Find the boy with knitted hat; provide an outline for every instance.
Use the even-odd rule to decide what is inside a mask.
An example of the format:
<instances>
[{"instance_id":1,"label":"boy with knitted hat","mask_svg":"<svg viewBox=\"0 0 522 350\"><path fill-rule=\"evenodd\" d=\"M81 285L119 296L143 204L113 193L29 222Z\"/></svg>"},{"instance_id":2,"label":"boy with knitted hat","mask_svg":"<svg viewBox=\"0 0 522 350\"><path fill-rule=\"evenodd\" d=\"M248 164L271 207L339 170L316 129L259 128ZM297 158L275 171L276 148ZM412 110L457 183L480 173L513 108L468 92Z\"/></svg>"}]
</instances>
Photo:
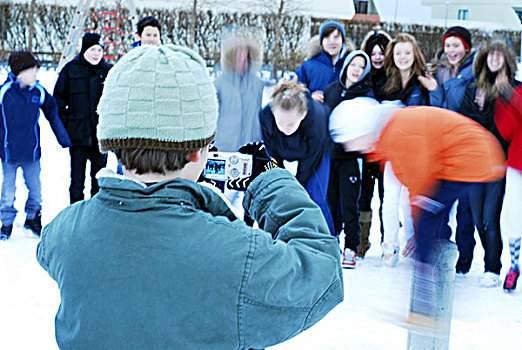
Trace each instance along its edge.
<instances>
[{"instance_id":1,"label":"boy with knitted hat","mask_svg":"<svg viewBox=\"0 0 522 350\"><path fill-rule=\"evenodd\" d=\"M60 348L105 348L236 349L261 348L282 342L313 325L344 298L337 240L330 236L322 213L291 174L281 169L268 170L255 178L248 187L243 204L245 209L260 225L260 229L253 230L238 220L216 191L195 182L206 164L209 143L213 140L216 131L218 106L214 87L201 57L187 48L169 45L145 45L126 53L109 73L99 107L98 141L101 151L114 151L123 166L123 177L104 170L98 176L101 188L97 196L64 209L44 230L37 252L38 261L59 284L62 300L56 319L56 337Z\"/></svg>"},{"instance_id":2,"label":"boy with knitted hat","mask_svg":"<svg viewBox=\"0 0 522 350\"><path fill-rule=\"evenodd\" d=\"M36 57L29 51L15 51L9 56L8 61L11 70L7 80L0 88L0 105L2 120L0 124L0 137L3 141L0 150L3 177L0 207L2 225L0 235L0 240L10 239L17 211L14 206L16 187L16 173L18 168L22 169L29 194L25 205L26 218L24 227L30 230L39 237L41 229L41 201L40 162L41 155L39 123L40 108L48 120L60 144L64 147L70 147L71 141L59 118L55 99L44 89L36 79L40 64Z\"/></svg>"},{"instance_id":3,"label":"boy with knitted hat","mask_svg":"<svg viewBox=\"0 0 522 350\"><path fill-rule=\"evenodd\" d=\"M326 21L321 26L319 30L318 40L316 40L317 36L311 39L310 50L308 57L296 71L299 82L303 83L309 90L313 99L322 103L324 102L324 91L329 84L337 80L347 52L354 49L347 45L346 33L343 25L336 21Z\"/></svg>"}]
</instances>

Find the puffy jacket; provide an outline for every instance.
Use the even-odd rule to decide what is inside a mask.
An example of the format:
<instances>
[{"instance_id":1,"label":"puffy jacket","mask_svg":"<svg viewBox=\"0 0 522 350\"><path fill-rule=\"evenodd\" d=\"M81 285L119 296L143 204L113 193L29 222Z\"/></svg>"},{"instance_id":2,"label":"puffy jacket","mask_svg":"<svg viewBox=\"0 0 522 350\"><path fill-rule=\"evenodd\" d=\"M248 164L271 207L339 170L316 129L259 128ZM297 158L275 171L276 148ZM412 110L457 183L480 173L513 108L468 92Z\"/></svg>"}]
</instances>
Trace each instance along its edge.
<instances>
[{"instance_id":1,"label":"puffy jacket","mask_svg":"<svg viewBox=\"0 0 522 350\"><path fill-rule=\"evenodd\" d=\"M263 348L276 344L292 337L313 325L343 299L343 285L339 249L336 238L331 236L321 212L291 174L280 168L262 174L252 182L245 195L244 207L260 225L260 229L253 229L235 218L220 196L210 189L188 180L174 179L150 186L120 177L102 175L99 179L101 191L90 200L79 202L65 209L44 229L37 250L37 258L42 267L57 281L61 293L61 303L54 323L59 349L192 349L199 350Z\"/></svg>"},{"instance_id":2,"label":"puffy jacket","mask_svg":"<svg viewBox=\"0 0 522 350\"><path fill-rule=\"evenodd\" d=\"M337 80L338 77L343 64L346 53L346 49L344 46L336 63L332 63L332 56L327 53L323 50L316 55L308 59L299 66L295 73L298 77L298 81L306 85L310 92L319 91L325 91L326 87L332 82Z\"/></svg>"},{"instance_id":3,"label":"puffy jacket","mask_svg":"<svg viewBox=\"0 0 522 350\"><path fill-rule=\"evenodd\" d=\"M55 100L38 81L32 86L23 89L16 80L15 76L10 73L5 83L0 86L0 104L2 121L0 124L0 138L2 141L2 147L0 147L0 158L5 161L35 161L41 159L40 135L39 118L41 109L49 123L58 141L62 147L71 147L71 141L58 115L58 109Z\"/></svg>"},{"instance_id":4,"label":"puffy jacket","mask_svg":"<svg viewBox=\"0 0 522 350\"><path fill-rule=\"evenodd\" d=\"M329 152L332 145L332 141L329 134L328 125L329 107L314 101L309 95L307 96L308 106L308 112L298 128L292 135L284 135L278 128L272 111L270 105L266 106L259 114L262 136L267 151L270 156L276 159L279 164L283 164L283 160L292 161L299 161L296 177L301 184L305 186L318 167L325 153Z\"/></svg>"},{"instance_id":5,"label":"puffy jacket","mask_svg":"<svg viewBox=\"0 0 522 350\"><path fill-rule=\"evenodd\" d=\"M457 74L454 78L449 78L449 71L447 68L439 67L436 76L438 82L438 86L436 90L430 92L430 105L447 109L457 112L461 109L464 96L467 87L471 85L475 80L472 67L473 65L474 53L468 59L459 66Z\"/></svg>"},{"instance_id":6,"label":"puffy jacket","mask_svg":"<svg viewBox=\"0 0 522 350\"><path fill-rule=\"evenodd\" d=\"M495 120L497 128L502 136L509 144L507 164L511 167L522 171L522 85L519 85L514 91L510 100L498 99L497 102L495 112Z\"/></svg>"},{"instance_id":7,"label":"puffy jacket","mask_svg":"<svg viewBox=\"0 0 522 350\"><path fill-rule=\"evenodd\" d=\"M374 158L383 162L390 161L396 176L410 191L410 196L422 195L429 196L437 180L444 180L466 182L488 182L503 177L505 172L504 163L505 159L500 145L493 135L477 123L466 117L448 110L432 107L419 106L417 107L406 107L395 112L383 130L375 149Z\"/></svg>"},{"instance_id":8,"label":"puffy jacket","mask_svg":"<svg viewBox=\"0 0 522 350\"><path fill-rule=\"evenodd\" d=\"M65 65L60 73L54 89L53 93L58 105L60 117L71 138L74 146L97 146L96 128L98 124L98 115L96 111L98 103L102 93L103 84L108 72L112 66L103 59L95 66L89 64L82 56L77 55L74 59Z\"/></svg>"}]
</instances>

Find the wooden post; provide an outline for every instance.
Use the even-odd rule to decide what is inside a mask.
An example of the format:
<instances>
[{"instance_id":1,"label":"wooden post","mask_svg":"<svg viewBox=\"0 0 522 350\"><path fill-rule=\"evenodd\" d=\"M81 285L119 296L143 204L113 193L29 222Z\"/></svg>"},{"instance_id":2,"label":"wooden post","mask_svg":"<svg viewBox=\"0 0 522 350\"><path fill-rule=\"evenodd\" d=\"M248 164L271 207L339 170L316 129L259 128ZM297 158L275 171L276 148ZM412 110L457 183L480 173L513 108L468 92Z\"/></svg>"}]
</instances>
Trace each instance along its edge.
<instances>
[{"instance_id":1,"label":"wooden post","mask_svg":"<svg viewBox=\"0 0 522 350\"><path fill-rule=\"evenodd\" d=\"M440 241L435 244L433 250L435 277L436 304L435 317L440 320L444 332L438 335L424 335L410 331L408 335L407 350L445 350L449 349L449 338L453 307L455 274L455 266L458 256L457 248L455 243L448 241ZM415 295L412 295L412 302L415 303Z\"/></svg>"}]
</instances>

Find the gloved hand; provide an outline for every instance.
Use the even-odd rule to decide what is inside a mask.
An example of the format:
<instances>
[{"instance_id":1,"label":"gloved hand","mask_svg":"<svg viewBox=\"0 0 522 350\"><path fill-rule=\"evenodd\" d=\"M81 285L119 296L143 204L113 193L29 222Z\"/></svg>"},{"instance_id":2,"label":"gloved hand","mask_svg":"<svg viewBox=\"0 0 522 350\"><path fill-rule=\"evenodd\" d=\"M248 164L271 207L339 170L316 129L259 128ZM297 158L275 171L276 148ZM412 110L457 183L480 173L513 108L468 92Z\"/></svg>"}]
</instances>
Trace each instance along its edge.
<instances>
[{"instance_id":1,"label":"gloved hand","mask_svg":"<svg viewBox=\"0 0 522 350\"><path fill-rule=\"evenodd\" d=\"M252 142L242 146L238 150L239 153L248 154L252 155L253 160L251 176L227 181L227 188L240 191L245 191L250 183L260 174L265 171L276 168L278 168L276 160L272 158L267 154L266 149L262 141L258 141L256 142Z\"/></svg>"}]
</instances>

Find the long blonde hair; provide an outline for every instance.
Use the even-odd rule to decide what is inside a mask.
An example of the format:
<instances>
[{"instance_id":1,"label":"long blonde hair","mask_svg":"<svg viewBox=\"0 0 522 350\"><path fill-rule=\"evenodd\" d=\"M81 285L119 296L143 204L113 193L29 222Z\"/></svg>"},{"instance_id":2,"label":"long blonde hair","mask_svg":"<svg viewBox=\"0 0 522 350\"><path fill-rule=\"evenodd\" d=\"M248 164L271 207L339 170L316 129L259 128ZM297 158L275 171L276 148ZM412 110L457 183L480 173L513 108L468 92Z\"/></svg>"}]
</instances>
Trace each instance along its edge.
<instances>
[{"instance_id":1,"label":"long blonde hair","mask_svg":"<svg viewBox=\"0 0 522 350\"><path fill-rule=\"evenodd\" d=\"M421 76L426 69L426 63L423 55L414 37L407 33L400 33L389 43L386 49L384 63L384 67L387 77L387 81L384 89L385 93L390 93L404 90L403 89L402 78L399 69L395 66L393 54L396 44L401 43L411 43L413 48L414 60L411 70L411 76L415 74L416 75Z\"/></svg>"},{"instance_id":2,"label":"long blonde hair","mask_svg":"<svg viewBox=\"0 0 522 350\"><path fill-rule=\"evenodd\" d=\"M293 109L297 107L299 112L304 114L308 109L308 105L306 95L308 91L304 84L299 83L297 80L297 76L294 74L291 79L282 78L274 88L271 98L272 100L270 104L272 108L277 107L287 110Z\"/></svg>"}]
</instances>

